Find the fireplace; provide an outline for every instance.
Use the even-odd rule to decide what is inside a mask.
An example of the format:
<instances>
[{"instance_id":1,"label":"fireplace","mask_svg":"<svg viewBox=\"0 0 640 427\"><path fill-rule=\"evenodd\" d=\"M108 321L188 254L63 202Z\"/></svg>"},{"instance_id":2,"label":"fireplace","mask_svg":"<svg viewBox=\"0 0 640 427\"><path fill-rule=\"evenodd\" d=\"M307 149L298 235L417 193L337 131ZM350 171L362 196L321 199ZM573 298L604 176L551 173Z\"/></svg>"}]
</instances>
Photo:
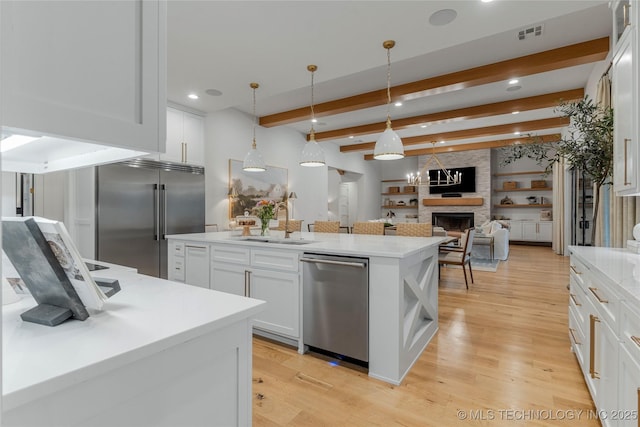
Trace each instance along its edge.
<instances>
[{"instance_id":1,"label":"fireplace","mask_svg":"<svg viewBox=\"0 0 640 427\"><path fill-rule=\"evenodd\" d=\"M433 226L439 226L448 231L463 231L474 226L474 212L458 212L454 213L440 212L434 212L432 215L432 222Z\"/></svg>"}]
</instances>

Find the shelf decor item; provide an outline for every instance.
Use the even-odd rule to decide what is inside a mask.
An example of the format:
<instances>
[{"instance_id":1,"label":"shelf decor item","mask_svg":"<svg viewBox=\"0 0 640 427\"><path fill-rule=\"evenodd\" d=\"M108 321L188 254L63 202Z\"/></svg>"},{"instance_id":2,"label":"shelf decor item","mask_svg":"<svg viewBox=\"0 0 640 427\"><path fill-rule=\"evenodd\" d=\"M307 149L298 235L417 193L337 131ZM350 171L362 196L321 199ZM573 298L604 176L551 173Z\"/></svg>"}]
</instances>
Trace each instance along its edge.
<instances>
[{"instance_id":1,"label":"shelf decor item","mask_svg":"<svg viewBox=\"0 0 640 427\"><path fill-rule=\"evenodd\" d=\"M506 181L504 182L503 183L503 189L506 190L512 190L517 188L518 187L518 183L515 181Z\"/></svg>"},{"instance_id":2,"label":"shelf decor item","mask_svg":"<svg viewBox=\"0 0 640 427\"><path fill-rule=\"evenodd\" d=\"M547 181L543 180L531 180L531 188L546 188L547 186Z\"/></svg>"},{"instance_id":3,"label":"shelf decor item","mask_svg":"<svg viewBox=\"0 0 640 427\"><path fill-rule=\"evenodd\" d=\"M398 186L391 186L388 188L388 192L391 193L399 193L400 191L400 187Z\"/></svg>"}]
</instances>

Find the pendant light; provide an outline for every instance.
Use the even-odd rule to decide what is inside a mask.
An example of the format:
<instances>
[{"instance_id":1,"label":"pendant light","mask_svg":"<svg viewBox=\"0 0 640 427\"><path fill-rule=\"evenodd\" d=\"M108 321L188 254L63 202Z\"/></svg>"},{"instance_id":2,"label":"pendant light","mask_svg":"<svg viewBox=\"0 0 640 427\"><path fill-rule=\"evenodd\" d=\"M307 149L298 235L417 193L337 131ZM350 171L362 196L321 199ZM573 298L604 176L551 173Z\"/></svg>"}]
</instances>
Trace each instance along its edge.
<instances>
[{"instance_id":1,"label":"pendant light","mask_svg":"<svg viewBox=\"0 0 640 427\"><path fill-rule=\"evenodd\" d=\"M386 128L375 144L374 153L374 158L378 160L392 160L399 159L404 157L404 148L401 140L397 133L391 128L390 110L391 100L390 90L391 84L391 72L390 49L395 46L395 41L391 40L383 41L383 46L387 51L387 115Z\"/></svg>"},{"instance_id":2,"label":"pendant light","mask_svg":"<svg viewBox=\"0 0 640 427\"><path fill-rule=\"evenodd\" d=\"M253 114L254 118L253 133L253 140L251 149L244 158L243 165L243 170L251 172L261 172L266 170L266 166L263 158L261 153L257 150L255 133L256 135L256 125L255 120L257 120L256 111L256 97L255 92L259 85L258 83L250 83L250 87L252 88L253 92Z\"/></svg>"},{"instance_id":3,"label":"pendant light","mask_svg":"<svg viewBox=\"0 0 640 427\"><path fill-rule=\"evenodd\" d=\"M324 151L316 141L315 138L315 133L313 125L316 121L314 113L314 73L317 69L317 65L308 65L307 70L311 72L311 121L310 138L303 148L300 159L300 165L308 167L317 167L325 165L325 158Z\"/></svg>"}]
</instances>

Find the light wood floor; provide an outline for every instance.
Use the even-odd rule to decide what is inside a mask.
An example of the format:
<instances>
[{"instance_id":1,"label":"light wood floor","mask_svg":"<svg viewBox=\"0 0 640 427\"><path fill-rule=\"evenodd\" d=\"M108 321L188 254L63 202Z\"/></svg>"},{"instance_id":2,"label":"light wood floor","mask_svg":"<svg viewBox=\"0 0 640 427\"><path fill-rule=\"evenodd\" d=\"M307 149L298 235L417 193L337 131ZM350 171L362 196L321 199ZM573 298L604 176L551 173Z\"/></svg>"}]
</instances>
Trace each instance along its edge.
<instances>
[{"instance_id":1,"label":"light wood floor","mask_svg":"<svg viewBox=\"0 0 640 427\"><path fill-rule=\"evenodd\" d=\"M503 425L542 426L552 425L599 426L599 422L588 414L594 408L574 355L570 350L567 315L568 305L568 258L553 254L549 247L512 246L509 260L501 262L497 273L474 271L475 284L466 291L461 270L442 269L439 294L439 331L399 387L370 378L361 370L332 365L320 356L299 355L294 349L254 337L253 376L253 426L499 426Z\"/></svg>"}]
</instances>

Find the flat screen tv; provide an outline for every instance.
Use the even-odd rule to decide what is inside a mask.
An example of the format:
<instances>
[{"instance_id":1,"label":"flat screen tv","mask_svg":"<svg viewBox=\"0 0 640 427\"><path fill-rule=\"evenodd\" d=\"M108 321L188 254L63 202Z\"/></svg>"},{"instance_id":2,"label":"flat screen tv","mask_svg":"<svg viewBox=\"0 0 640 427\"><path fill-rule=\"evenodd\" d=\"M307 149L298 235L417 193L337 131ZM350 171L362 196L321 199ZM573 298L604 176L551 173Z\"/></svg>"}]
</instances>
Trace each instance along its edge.
<instances>
[{"instance_id":1,"label":"flat screen tv","mask_svg":"<svg viewBox=\"0 0 640 427\"><path fill-rule=\"evenodd\" d=\"M453 176L456 172L460 172L462 175L461 183L459 184L444 186L429 186L429 190L430 194L455 193L471 193L476 191L476 172L475 167L465 167L461 168L446 168ZM437 181L439 169L428 170L430 179L433 182ZM443 173L440 171L440 178L443 179Z\"/></svg>"}]
</instances>

